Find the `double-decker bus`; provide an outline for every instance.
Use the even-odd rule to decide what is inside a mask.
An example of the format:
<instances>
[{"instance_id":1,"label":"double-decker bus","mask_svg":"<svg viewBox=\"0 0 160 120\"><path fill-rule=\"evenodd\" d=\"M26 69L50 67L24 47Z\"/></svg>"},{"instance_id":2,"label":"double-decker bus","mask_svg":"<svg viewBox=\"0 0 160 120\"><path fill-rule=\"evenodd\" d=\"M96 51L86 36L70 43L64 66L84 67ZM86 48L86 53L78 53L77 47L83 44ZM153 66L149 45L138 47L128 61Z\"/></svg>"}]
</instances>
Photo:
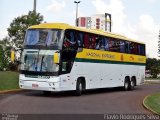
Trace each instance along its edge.
<instances>
[{"instance_id":1,"label":"double-decker bus","mask_svg":"<svg viewBox=\"0 0 160 120\"><path fill-rule=\"evenodd\" d=\"M143 43L137 42L124 36L98 30L89 30L71 26L67 24L61 23L46 23L32 26L27 30L24 42L24 47L23 52L21 58L21 63L19 80L19 84L20 88L24 89L28 89L44 91L44 93L48 93L52 91L68 91L72 90L75 91L76 95L81 95L83 90L92 89L114 87L122 87L126 90L133 90L136 85L140 85L144 81L145 75L145 64L146 60L145 53L145 44Z\"/></svg>"}]
</instances>

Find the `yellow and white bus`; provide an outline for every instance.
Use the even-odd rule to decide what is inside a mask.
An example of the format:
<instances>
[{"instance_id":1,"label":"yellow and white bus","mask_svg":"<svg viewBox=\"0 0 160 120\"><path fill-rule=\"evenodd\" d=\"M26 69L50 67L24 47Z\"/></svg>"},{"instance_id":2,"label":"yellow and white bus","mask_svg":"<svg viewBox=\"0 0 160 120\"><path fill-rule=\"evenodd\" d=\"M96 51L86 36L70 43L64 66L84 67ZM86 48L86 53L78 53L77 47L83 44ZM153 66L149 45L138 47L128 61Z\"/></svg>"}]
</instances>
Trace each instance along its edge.
<instances>
[{"instance_id":1,"label":"yellow and white bus","mask_svg":"<svg viewBox=\"0 0 160 120\"><path fill-rule=\"evenodd\" d=\"M40 90L46 93L53 91L67 91L74 90L77 95L81 95L82 90L92 89L114 87L124 87L125 90L132 90L136 85L140 85L144 81L145 75L145 64L146 60L145 53L145 44L143 43L137 42L124 36L108 32L104 32L99 30L89 30L71 26L67 24L61 23L45 23L38 25L32 26L27 30L26 35L24 42L24 47L21 60L21 67L19 80L19 84L20 88L25 89Z\"/></svg>"}]
</instances>

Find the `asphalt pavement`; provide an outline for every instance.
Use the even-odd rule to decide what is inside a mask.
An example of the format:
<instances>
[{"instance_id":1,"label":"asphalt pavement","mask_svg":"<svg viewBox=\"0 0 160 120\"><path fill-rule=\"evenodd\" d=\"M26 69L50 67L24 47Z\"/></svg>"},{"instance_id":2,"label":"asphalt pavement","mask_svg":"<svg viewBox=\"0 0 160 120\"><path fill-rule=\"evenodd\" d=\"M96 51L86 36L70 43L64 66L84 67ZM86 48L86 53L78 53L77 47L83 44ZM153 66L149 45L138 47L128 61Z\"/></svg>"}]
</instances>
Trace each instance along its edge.
<instances>
[{"instance_id":1,"label":"asphalt pavement","mask_svg":"<svg viewBox=\"0 0 160 120\"><path fill-rule=\"evenodd\" d=\"M48 96L44 95L41 91L24 91L16 93L0 94L0 113L3 114L57 114L75 114L73 115L80 114L133 114L151 114L149 111L144 108L142 104L144 97L148 95L153 93L160 92L160 84L148 84L144 85L138 86L132 91L124 91L120 88L104 89L89 90L84 92L82 96L76 97L78 96L74 96L72 92L60 92L52 93L52 94Z\"/></svg>"}]
</instances>

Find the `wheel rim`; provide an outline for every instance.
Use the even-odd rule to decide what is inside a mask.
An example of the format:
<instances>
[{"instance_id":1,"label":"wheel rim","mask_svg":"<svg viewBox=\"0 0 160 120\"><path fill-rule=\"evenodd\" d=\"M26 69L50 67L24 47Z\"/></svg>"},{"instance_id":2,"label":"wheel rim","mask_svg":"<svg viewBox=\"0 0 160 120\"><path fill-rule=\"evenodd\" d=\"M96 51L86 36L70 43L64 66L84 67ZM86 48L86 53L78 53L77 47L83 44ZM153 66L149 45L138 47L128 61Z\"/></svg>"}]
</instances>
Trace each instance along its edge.
<instances>
[{"instance_id":1,"label":"wheel rim","mask_svg":"<svg viewBox=\"0 0 160 120\"><path fill-rule=\"evenodd\" d=\"M125 89L127 90L129 86L128 82L125 82Z\"/></svg>"},{"instance_id":2,"label":"wheel rim","mask_svg":"<svg viewBox=\"0 0 160 120\"><path fill-rule=\"evenodd\" d=\"M131 86L132 88L136 85L134 85L134 81L131 81Z\"/></svg>"},{"instance_id":3,"label":"wheel rim","mask_svg":"<svg viewBox=\"0 0 160 120\"><path fill-rule=\"evenodd\" d=\"M79 90L82 91L82 83L80 83L79 86Z\"/></svg>"}]
</instances>

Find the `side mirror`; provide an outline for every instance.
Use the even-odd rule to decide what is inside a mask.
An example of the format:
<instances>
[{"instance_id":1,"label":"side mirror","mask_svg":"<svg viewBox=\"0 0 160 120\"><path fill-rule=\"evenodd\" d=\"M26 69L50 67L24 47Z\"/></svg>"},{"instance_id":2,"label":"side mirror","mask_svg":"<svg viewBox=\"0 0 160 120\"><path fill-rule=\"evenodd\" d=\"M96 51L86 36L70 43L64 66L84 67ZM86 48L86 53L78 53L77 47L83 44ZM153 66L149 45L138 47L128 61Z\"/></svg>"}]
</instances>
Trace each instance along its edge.
<instances>
[{"instance_id":1,"label":"side mirror","mask_svg":"<svg viewBox=\"0 0 160 120\"><path fill-rule=\"evenodd\" d=\"M53 59L54 64L59 64L59 53L56 53L55 51Z\"/></svg>"},{"instance_id":2,"label":"side mirror","mask_svg":"<svg viewBox=\"0 0 160 120\"><path fill-rule=\"evenodd\" d=\"M11 61L14 62L15 60L15 51L13 49L11 52Z\"/></svg>"}]
</instances>

